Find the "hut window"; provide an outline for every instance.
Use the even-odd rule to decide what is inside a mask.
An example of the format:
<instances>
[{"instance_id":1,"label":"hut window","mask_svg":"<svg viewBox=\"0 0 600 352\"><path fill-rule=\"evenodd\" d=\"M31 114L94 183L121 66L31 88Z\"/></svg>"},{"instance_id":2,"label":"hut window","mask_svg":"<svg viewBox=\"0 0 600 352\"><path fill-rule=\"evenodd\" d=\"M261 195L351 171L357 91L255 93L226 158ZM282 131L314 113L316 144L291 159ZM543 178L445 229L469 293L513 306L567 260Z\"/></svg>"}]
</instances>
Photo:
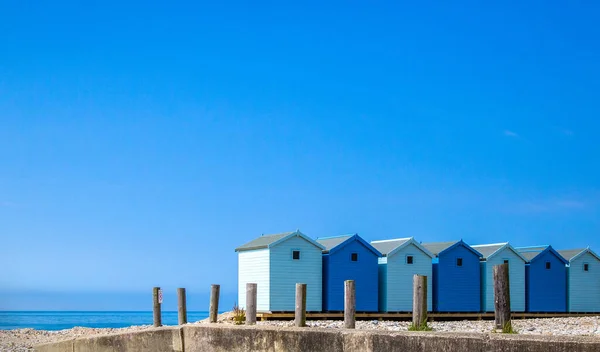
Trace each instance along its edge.
<instances>
[{"instance_id":1,"label":"hut window","mask_svg":"<svg viewBox=\"0 0 600 352\"><path fill-rule=\"evenodd\" d=\"M547 270L551 269L551 262L547 262L546 261L545 266Z\"/></svg>"},{"instance_id":2,"label":"hut window","mask_svg":"<svg viewBox=\"0 0 600 352\"><path fill-rule=\"evenodd\" d=\"M456 266L461 267L463 266L463 258L457 258L456 261Z\"/></svg>"},{"instance_id":3,"label":"hut window","mask_svg":"<svg viewBox=\"0 0 600 352\"><path fill-rule=\"evenodd\" d=\"M358 253L351 253L351 261L356 262L358 261Z\"/></svg>"},{"instance_id":4,"label":"hut window","mask_svg":"<svg viewBox=\"0 0 600 352\"><path fill-rule=\"evenodd\" d=\"M300 260L300 251L298 250L293 250L292 252L292 256L293 260Z\"/></svg>"},{"instance_id":5,"label":"hut window","mask_svg":"<svg viewBox=\"0 0 600 352\"><path fill-rule=\"evenodd\" d=\"M406 258L406 264L412 265L414 262L414 257L412 255L408 255Z\"/></svg>"},{"instance_id":6,"label":"hut window","mask_svg":"<svg viewBox=\"0 0 600 352\"><path fill-rule=\"evenodd\" d=\"M509 264L509 260L508 259L504 259L503 263L504 261L504 264Z\"/></svg>"},{"instance_id":7,"label":"hut window","mask_svg":"<svg viewBox=\"0 0 600 352\"><path fill-rule=\"evenodd\" d=\"M587 272L589 271L589 265L588 263L584 263L583 268L584 271Z\"/></svg>"}]
</instances>

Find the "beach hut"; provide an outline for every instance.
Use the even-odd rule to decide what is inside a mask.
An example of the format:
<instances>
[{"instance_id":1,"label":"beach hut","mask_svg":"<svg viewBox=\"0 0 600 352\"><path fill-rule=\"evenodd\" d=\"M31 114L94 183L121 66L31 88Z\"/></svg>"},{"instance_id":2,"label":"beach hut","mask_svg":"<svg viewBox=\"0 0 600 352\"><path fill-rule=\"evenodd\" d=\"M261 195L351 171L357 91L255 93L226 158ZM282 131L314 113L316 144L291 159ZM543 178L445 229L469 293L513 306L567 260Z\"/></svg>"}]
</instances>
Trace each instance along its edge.
<instances>
[{"instance_id":1,"label":"beach hut","mask_svg":"<svg viewBox=\"0 0 600 352\"><path fill-rule=\"evenodd\" d=\"M307 284L306 306L308 311L320 311L322 307L322 254L323 246L299 231L269 235L263 235L235 249L238 254L238 305L245 309L246 297L246 283L257 283L257 311L266 312L295 311L295 289L296 283L303 283Z\"/></svg>"},{"instance_id":2,"label":"beach hut","mask_svg":"<svg viewBox=\"0 0 600 352\"><path fill-rule=\"evenodd\" d=\"M403 238L390 240L374 241L370 244L380 252L382 256L379 260L379 310L383 312L407 312L412 311L413 289L413 276L417 274L427 276L428 306L428 310L432 311L432 262L433 254L426 249L412 238Z\"/></svg>"},{"instance_id":3,"label":"beach hut","mask_svg":"<svg viewBox=\"0 0 600 352\"><path fill-rule=\"evenodd\" d=\"M588 247L583 249L565 250L559 250L558 253L569 262L567 269L568 273L567 290L567 308L569 312L578 313L600 312L600 257Z\"/></svg>"},{"instance_id":4,"label":"beach hut","mask_svg":"<svg viewBox=\"0 0 600 352\"><path fill-rule=\"evenodd\" d=\"M492 312L495 310L494 303L494 293L493 266L504 264L509 264L510 307L513 312L525 312L525 264L527 260L514 248L508 243L498 243L496 244L475 245L471 247L482 254L481 267L481 299L483 312Z\"/></svg>"},{"instance_id":5,"label":"beach hut","mask_svg":"<svg viewBox=\"0 0 600 352\"><path fill-rule=\"evenodd\" d=\"M342 236L319 238L315 240L325 248L322 259L323 265L323 311L344 311L344 280L355 280L355 287L356 311L363 312L378 312L378 259L382 254L356 234Z\"/></svg>"},{"instance_id":6,"label":"beach hut","mask_svg":"<svg viewBox=\"0 0 600 352\"><path fill-rule=\"evenodd\" d=\"M432 262L433 284L433 310L437 312L479 312L481 308L480 294L481 272L480 262L481 254L461 240L454 242L422 243L423 247L430 251L435 257Z\"/></svg>"},{"instance_id":7,"label":"beach hut","mask_svg":"<svg viewBox=\"0 0 600 352\"><path fill-rule=\"evenodd\" d=\"M550 246L538 246L534 247L521 247L515 248L527 259L526 270L526 312L567 312L567 297L567 278L566 265L568 262L557 252Z\"/></svg>"}]
</instances>

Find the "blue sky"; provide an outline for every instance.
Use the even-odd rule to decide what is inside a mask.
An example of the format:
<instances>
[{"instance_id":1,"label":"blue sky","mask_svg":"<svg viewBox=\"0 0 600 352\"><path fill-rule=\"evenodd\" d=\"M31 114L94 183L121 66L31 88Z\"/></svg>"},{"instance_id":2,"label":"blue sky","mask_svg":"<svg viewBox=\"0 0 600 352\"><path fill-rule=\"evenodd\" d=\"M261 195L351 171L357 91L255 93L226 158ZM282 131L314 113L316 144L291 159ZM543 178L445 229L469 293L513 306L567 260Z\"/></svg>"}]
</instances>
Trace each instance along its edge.
<instances>
[{"instance_id":1,"label":"blue sky","mask_svg":"<svg viewBox=\"0 0 600 352\"><path fill-rule=\"evenodd\" d=\"M189 308L204 309L211 283L221 283L225 305L235 300L237 267L235 247L261 234L299 229L313 238L356 232L368 240L413 236L422 241L462 239L472 244L509 241L516 245L551 244L557 248L590 246L600 251L600 173L598 131L600 84L599 3L588 1L503 1L498 4L431 2L323 3L239 2L160 4L106 1L98 4L73 2L45 3L7 1L0 3L0 284L0 309L150 309L150 302L143 301L154 285L171 292L182 286L198 298Z\"/></svg>"}]
</instances>

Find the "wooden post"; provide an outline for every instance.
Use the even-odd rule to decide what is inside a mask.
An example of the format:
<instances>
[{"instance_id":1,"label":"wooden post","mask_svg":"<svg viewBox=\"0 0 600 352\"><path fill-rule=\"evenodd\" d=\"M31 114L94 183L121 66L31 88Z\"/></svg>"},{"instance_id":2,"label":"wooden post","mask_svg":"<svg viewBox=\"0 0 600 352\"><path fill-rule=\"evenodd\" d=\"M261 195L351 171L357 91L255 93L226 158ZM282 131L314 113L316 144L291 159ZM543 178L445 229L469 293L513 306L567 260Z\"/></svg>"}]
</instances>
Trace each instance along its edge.
<instances>
[{"instance_id":1,"label":"wooden post","mask_svg":"<svg viewBox=\"0 0 600 352\"><path fill-rule=\"evenodd\" d=\"M295 327L306 327L306 298L307 284L297 283L296 285L295 308Z\"/></svg>"},{"instance_id":2,"label":"wooden post","mask_svg":"<svg viewBox=\"0 0 600 352\"><path fill-rule=\"evenodd\" d=\"M178 288L177 290L178 302L178 325L182 325L187 324L187 317L186 296L186 289L184 288Z\"/></svg>"},{"instance_id":3,"label":"wooden post","mask_svg":"<svg viewBox=\"0 0 600 352\"><path fill-rule=\"evenodd\" d=\"M504 333L512 330L511 322L510 299L509 274L509 264L501 264L493 267L494 292L495 314L495 324L497 329L502 329Z\"/></svg>"},{"instance_id":4,"label":"wooden post","mask_svg":"<svg viewBox=\"0 0 600 352\"><path fill-rule=\"evenodd\" d=\"M355 280L347 280L344 283L345 287L344 302L344 328L354 329L355 327L356 300L355 299Z\"/></svg>"},{"instance_id":5,"label":"wooden post","mask_svg":"<svg viewBox=\"0 0 600 352\"><path fill-rule=\"evenodd\" d=\"M257 296L257 283L247 283L246 288L246 325L255 325L256 323Z\"/></svg>"},{"instance_id":6,"label":"wooden post","mask_svg":"<svg viewBox=\"0 0 600 352\"><path fill-rule=\"evenodd\" d=\"M214 284L211 287L210 305L209 310L209 318L210 323L215 323L217 322L218 314L219 296L220 292L220 285Z\"/></svg>"},{"instance_id":7,"label":"wooden post","mask_svg":"<svg viewBox=\"0 0 600 352\"><path fill-rule=\"evenodd\" d=\"M154 287L153 290L153 315L154 327L159 327L162 325L161 322L161 302L159 301L159 297L160 287Z\"/></svg>"},{"instance_id":8,"label":"wooden post","mask_svg":"<svg viewBox=\"0 0 600 352\"><path fill-rule=\"evenodd\" d=\"M420 330L426 324L427 320L427 276L415 275L413 277L413 315L412 319L413 325L415 329Z\"/></svg>"}]
</instances>

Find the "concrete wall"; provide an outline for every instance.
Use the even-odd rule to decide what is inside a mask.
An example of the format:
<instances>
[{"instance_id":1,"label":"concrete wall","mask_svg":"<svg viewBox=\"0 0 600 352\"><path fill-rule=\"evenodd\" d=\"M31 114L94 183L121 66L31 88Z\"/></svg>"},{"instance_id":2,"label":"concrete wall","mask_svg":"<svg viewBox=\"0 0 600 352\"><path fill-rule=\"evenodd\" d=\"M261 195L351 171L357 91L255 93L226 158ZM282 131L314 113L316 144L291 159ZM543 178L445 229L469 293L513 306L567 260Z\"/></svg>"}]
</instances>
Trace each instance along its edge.
<instances>
[{"instance_id":1,"label":"concrete wall","mask_svg":"<svg viewBox=\"0 0 600 352\"><path fill-rule=\"evenodd\" d=\"M430 351L515 352L521 351L536 352L591 352L600 350L600 340L596 337L560 337L489 334L465 334L422 332L390 332L307 328L241 327L219 324L153 329L139 332L73 340L60 343L38 346L35 350L39 352L74 352L93 351L128 352L132 351L193 352L239 352L243 351L296 352L319 352L323 351L364 352L384 351L388 352L413 351Z\"/></svg>"},{"instance_id":2,"label":"concrete wall","mask_svg":"<svg viewBox=\"0 0 600 352\"><path fill-rule=\"evenodd\" d=\"M50 352L128 352L133 351L156 352L183 352L183 346L182 342L183 332L183 328L173 327L163 327L142 331L127 333L84 338L77 339L59 343L36 346L35 351Z\"/></svg>"}]
</instances>

